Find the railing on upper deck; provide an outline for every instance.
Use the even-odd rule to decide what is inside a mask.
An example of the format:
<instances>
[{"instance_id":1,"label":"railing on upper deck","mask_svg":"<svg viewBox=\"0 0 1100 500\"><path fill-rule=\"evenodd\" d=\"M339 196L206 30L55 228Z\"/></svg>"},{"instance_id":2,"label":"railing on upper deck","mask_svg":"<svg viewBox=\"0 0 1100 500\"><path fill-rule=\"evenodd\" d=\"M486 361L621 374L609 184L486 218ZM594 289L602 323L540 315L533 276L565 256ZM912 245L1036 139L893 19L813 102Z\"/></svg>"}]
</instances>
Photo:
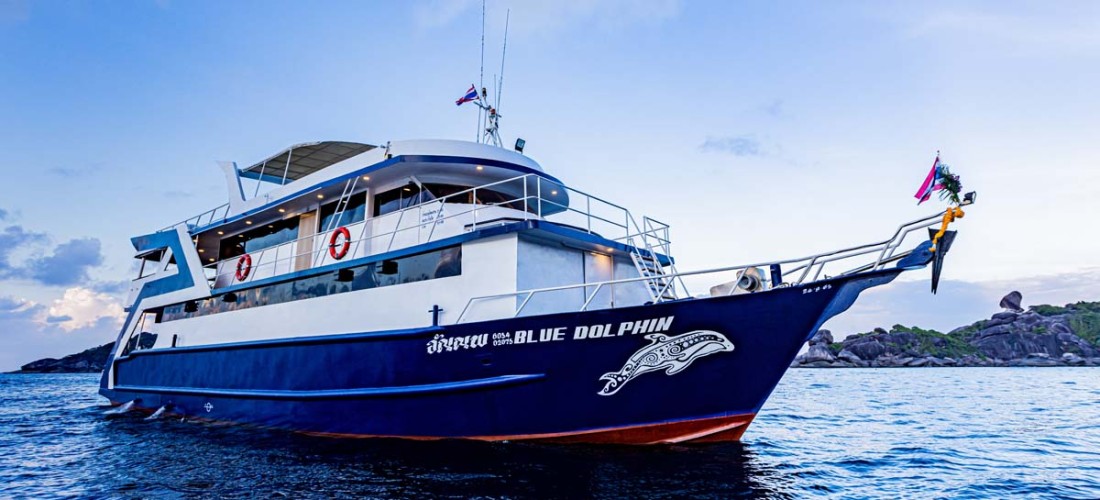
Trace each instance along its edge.
<instances>
[{"instance_id":1,"label":"railing on upper deck","mask_svg":"<svg viewBox=\"0 0 1100 500\"><path fill-rule=\"evenodd\" d=\"M913 251L896 252L912 232L931 227L939 222L944 212L901 224L890 238L883 241L792 259L733 266L690 272L671 272L666 277L668 287L683 286L683 297L692 297L684 278L697 284L705 279L708 283L729 287L724 291L716 285L707 296L749 293L736 286L751 270L760 279L761 293L773 289L814 283L822 277L831 278L828 274L823 274L826 267L842 269L835 276L843 276L862 272L878 270L909 255ZM584 290L583 301L559 302L559 310L541 310L537 313L568 312L641 305L633 302L598 301L597 297L607 289L645 282L647 277L635 278L534 289L470 298L455 323L493 319L499 319L499 300L515 299L514 317L521 317L533 299L541 295L551 295L570 290ZM491 313L496 317L482 317L477 314L477 305L493 303ZM665 302L664 290L660 290L653 302ZM864 257L863 261L853 267L853 259ZM598 303L601 307L592 307Z\"/></svg>"},{"instance_id":2,"label":"railing on upper deck","mask_svg":"<svg viewBox=\"0 0 1100 500\"><path fill-rule=\"evenodd\" d=\"M163 228L161 231L173 230L177 226L182 223L192 232L197 229L209 226L213 224L223 222L227 219L230 206L227 202L226 204L219 206L198 215Z\"/></svg>"},{"instance_id":3,"label":"railing on upper deck","mask_svg":"<svg viewBox=\"0 0 1100 500\"><path fill-rule=\"evenodd\" d=\"M626 208L534 174L526 174L472 188L346 226L352 234L349 252L345 259L382 254L398 249L428 243L485 227L523 220L547 220L628 245L632 252L656 260L655 251L669 256L671 244L667 225L645 218L641 227ZM213 281L215 288L252 281L297 270L319 267L337 262L328 253L328 239L331 233L318 233L274 246L249 252L253 264L245 280L236 280L237 257L222 260L205 266L207 277ZM521 193L510 199L480 204L479 194L487 191ZM465 217L467 222L462 225L440 229L447 222ZM189 220L204 221L216 216L216 209ZM302 266L302 259L308 259L308 265Z\"/></svg>"}]
</instances>

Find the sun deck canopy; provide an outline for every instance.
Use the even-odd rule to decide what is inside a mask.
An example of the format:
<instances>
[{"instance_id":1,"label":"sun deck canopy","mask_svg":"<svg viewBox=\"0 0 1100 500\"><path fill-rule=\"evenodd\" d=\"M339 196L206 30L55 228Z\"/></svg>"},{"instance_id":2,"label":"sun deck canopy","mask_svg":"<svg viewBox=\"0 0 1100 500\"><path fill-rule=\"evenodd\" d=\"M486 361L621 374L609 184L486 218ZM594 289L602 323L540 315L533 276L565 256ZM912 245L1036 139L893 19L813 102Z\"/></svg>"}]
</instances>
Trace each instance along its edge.
<instances>
[{"instance_id":1,"label":"sun deck canopy","mask_svg":"<svg viewBox=\"0 0 1100 500\"><path fill-rule=\"evenodd\" d=\"M323 141L294 145L279 153L240 171L240 177L284 185L347 159L376 148L377 146L362 143L339 141Z\"/></svg>"}]
</instances>

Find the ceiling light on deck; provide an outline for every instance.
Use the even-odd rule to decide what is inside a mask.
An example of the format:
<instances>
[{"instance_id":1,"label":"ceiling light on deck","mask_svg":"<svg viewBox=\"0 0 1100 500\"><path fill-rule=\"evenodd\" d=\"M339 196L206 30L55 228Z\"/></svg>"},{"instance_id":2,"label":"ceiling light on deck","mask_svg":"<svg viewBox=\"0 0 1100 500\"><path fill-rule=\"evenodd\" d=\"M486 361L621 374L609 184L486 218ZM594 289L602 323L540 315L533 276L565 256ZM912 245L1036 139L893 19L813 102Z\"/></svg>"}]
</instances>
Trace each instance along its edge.
<instances>
[{"instance_id":1,"label":"ceiling light on deck","mask_svg":"<svg viewBox=\"0 0 1100 500\"><path fill-rule=\"evenodd\" d=\"M317 197L319 199L324 199L324 195L322 194L318 194Z\"/></svg>"},{"instance_id":2,"label":"ceiling light on deck","mask_svg":"<svg viewBox=\"0 0 1100 500\"><path fill-rule=\"evenodd\" d=\"M215 259L211 257L211 258L208 259L209 262L214 262L215 260Z\"/></svg>"},{"instance_id":3,"label":"ceiling light on deck","mask_svg":"<svg viewBox=\"0 0 1100 500\"><path fill-rule=\"evenodd\" d=\"M284 213L287 211L283 208L279 208L278 211L280 213Z\"/></svg>"},{"instance_id":4,"label":"ceiling light on deck","mask_svg":"<svg viewBox=\"0 0 1100 500\"><path fill-rule=\"evenodd\" d=\"M608 253L612 253L614 250L613 248L609 247L607 247L606 250Z\"/></svg>"},{"instance_id":5,"label":"ceiling light on deck","mask_svg":"<svg viewBox=\"0 0 1100 500\"><path fill-rule=\"evenodd\" d=\"M217 231L217 234L220 235L224 235L224 232L222 231Z\"/></svg>"},{"instance_id":6,"label":"ceiling light on deck","mask_svg":"<svg viewBox=\"0 0 1100 500\"><path fill-rule=\"evenodd\" d=\"M252 225L252 221L248 220L245 221L246 225Z\"/></svg>"},{"instance_id":7,"label":"ceiling light on deck","mask_svg":"<svg viewBox=\"0 0 1100 500\"><path fill-rule=\"evenodd\" d=\"M361 178L365 181L369 181L370 180L370 176L364 176Z\"/></svg>"},{"instance_id":8,"label":"ceiling light on deck","mask_svg":"<svg viewBox=\"0 0 1100 500\"><path fill-rule=\"evenodd\" d=\"M550 194L555 196L559 193L558 192L557 190L552 190Z\"/></svg>"},{"instance_id":9,"label":"ceiling light on deck","mask_svg":"<svg viewBox=\"0 0 1100 500\"><path fill-rule=\"evenodd\" d=\"M198 250L199 253L204 253L205 251L205 250L201 248L199 249Z\"/></svg>"},{"instance_id":10,"label":"ceiling light on deck","mask_svg":"<svg viewBox=\"0 0 1100 500\"><path fill-rule=\"evenodd\" d=\"M476 170L481 171L485 168L481 165L477 165L476 168Z\"/></svg>"}]
</instances>

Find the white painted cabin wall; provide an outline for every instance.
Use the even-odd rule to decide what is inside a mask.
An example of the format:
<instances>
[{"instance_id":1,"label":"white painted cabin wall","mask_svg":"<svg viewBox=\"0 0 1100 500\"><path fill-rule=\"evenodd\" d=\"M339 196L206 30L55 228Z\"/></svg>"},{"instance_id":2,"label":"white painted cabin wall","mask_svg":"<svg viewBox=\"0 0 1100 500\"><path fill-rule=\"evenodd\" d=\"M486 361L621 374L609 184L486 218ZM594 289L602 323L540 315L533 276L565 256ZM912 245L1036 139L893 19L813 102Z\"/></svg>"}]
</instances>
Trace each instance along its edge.
<instances>
[{"instance_id":1,"label":"white painted cabin wall","mask_svg":"<svg viewBox=\"0 0 1100 500\"><path fill-rule=\"evenodd\" d=\"M439 319L443 325L455 322L471 297L514 292L516 280L516 233L466 242L462 249L462 275L363 290L166 322L146 330L158 334L157 348L170 346L173 334L178 336L177 346L189 346L258 340L399 329L431 326L431 306L438 304L443 310ZM496 300L482 302L477 308L478 315L497 318L510 316L514 311L514 300Z\"/></svg>"}]
</instances>

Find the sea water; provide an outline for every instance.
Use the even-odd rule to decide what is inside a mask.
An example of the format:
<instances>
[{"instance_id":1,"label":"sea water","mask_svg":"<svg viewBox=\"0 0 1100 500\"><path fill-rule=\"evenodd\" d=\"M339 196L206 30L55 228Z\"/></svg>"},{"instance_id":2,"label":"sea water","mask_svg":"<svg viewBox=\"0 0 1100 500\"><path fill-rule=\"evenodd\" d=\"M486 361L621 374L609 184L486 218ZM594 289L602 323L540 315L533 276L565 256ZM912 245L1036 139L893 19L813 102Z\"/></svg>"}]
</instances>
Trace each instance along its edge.
<instances>
[{"instance_id":1,"label":"sea water","mask_svg":"<svg viewBox=\"0 0 1100 500\"><path fill-rule=\"evenodd\" d=\"M913 498L1100 497L1100 368L926 368L918 369L876 369L790 370L740 443L710 445L630 447L541 445L528 443L422 442L395 440L337 440L235 426L194 423L168 417L147 421L141 413L106 415L105 401L96 394L98 375L0 375L0 497L240 497L263 498L397 497L508 498L533 497L786 497ZM714 398L736 388L714 388Z\"/></svg>"}]
</instances>

